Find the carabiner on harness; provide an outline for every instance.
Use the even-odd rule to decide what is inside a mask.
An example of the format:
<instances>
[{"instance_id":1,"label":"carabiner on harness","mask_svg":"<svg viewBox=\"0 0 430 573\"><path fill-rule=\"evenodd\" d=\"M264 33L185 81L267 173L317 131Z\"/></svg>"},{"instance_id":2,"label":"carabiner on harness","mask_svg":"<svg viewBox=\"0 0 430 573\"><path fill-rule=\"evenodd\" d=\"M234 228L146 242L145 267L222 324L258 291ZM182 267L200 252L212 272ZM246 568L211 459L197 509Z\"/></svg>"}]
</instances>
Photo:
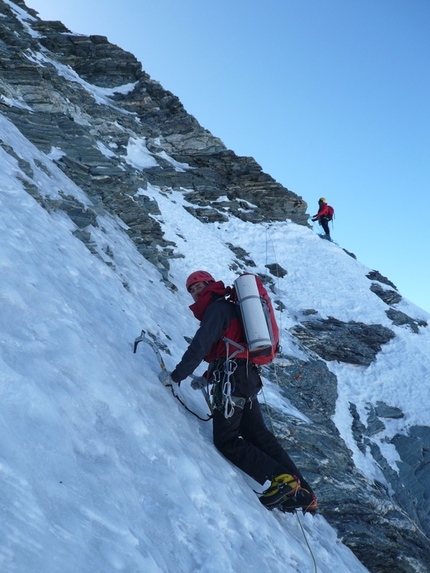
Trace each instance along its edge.
<instances>
[{"instance_id":1,"label":"carabiner on harness","mask_svg":"<svg viewBox=\"0 0 430 573\"><path fill-rule=\"evenodd\" d=\"M222 379L222 401L224 408L224 415L226 419L230 418L234 413L235 404L232 398L232 393L234 390L230 379L237 367L237 363L233 360L227 359L224 364L224 375Z\"/></svg>"}]
</instances>

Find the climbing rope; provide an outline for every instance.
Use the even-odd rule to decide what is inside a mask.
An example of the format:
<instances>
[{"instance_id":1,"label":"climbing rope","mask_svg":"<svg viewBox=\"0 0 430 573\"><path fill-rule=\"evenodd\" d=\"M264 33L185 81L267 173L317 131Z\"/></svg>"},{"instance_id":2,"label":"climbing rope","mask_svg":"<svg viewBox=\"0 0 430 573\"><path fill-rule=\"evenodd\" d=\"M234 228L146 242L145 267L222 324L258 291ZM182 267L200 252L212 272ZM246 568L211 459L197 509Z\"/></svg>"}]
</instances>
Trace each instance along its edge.
<instances>
[{"instance_id":1,"label":"climbing rope","mask_svg":"<svg viewBox=\"0 0 430 573\"><path fill-rule=\"evenodd\" d=\"M269 233L270 223L265 227L266 235L266 255L265 268L268 268L268 261L269 241L270 239L271 248L273 255L273 259L276 265L278 265L276 251L274 243ZM279 347L282 348L281 342L282 332L282 319L283 311L282 306L278 312L279 336ZM272 433L275 434L272 417L271 417L269 409L263 387L262 392L266 409L266 412L272 428ZM272 362L273 366L274 380L279 392L279 379L277 366L276 359ZM276 286L279 292L279 277L277 274L276 279ZM265 276L267 277L267 271Z\"/></svg>"},{"instance_id":2,"label":"climbing rope","mask_svg":"<svg viewBox=\"0 0 430 573\"><path fill-rule=\"evenodd\" d=\"M297 519L299 524L304 538L313 561L314 565L314 572L317 573L317 564L313 553L307 538L307 536L300 519L297 511L294 513L296 513Z\"/></svg>"},{"instance_id":3,"label":"climbing rope","mask_svg":"<svg viewBox=\"0 0 430 573\"><path fill-rule=\"evenodd\" d=\"M296 517L303 535L314 565L314 572L317 573L317 564L305 531L302 524L297 511L295 511ZM268 233L269 225L266 228L266 269L268 262L268 247L269 237L271 242L275 264L279 266L277 260L275 247ZM263 386L262 392L268 418L270 422L272 433L276 435L271 414L267 402ZM279 379L277 369L276 359L273 363L274 378L279 391ZM281 343L282 329L282 318L283 310L281 306L279 313L280 316L279 321L279 329L280 341ZM279 276L277 276L277 288L279 292Z\"/></svg>"},{"instance_id":4,"label":"climbing rope","mask_svg":"<svg viewBox=\"0 0 430 573\"><path fill-rule=\"evenodd\" d=\"M207 418L203 418L200 416L195 412L188 407L175 392L173 386L170 386L172 394L186 410L197 418L201 421L206 422L211 420L212 419L212 415L208 415L208 417Z\"/></svg>"}]
</instances>

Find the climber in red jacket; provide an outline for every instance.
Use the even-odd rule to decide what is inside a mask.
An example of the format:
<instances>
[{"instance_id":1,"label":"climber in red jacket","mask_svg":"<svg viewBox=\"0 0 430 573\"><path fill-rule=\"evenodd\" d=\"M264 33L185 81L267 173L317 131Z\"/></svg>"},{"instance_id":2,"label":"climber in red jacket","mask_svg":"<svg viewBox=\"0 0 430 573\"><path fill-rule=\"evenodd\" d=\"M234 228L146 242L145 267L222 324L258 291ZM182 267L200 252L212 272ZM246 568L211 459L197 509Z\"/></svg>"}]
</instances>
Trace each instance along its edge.
<instances>
[{"instance_id":1,"label":"climber in red jacket","mask_svg":"<svg viewBox=\"0 0 430 573\"><path fill-rule=\"evenodd\" d=\"M325 238L331 241L329 226L328 222L332 220L334 213L334 209L327 204L327 200L323 197L318 200L319 208L318 213L312 217L312 222L318 221L323 228L325 233Z\"/></svg>"},{"instance_id":2,"label":"climber in red jacket","mask_svg":"<svg viewBox=\"0 0 430 573\"><path fill-rule=\"evenodd\" d=\"M200 326L181 360L172 372L160 371L159 379L166 386L178 385L194 371L203 360L210 363L208 376L214 387L213 438L216 448L231 462L263 486L267 479L272 483L260 496L261 503L269 509L276 507L287 512L292 510L315 511L317 507L317 499L308 483L275 436L266 427L257 397L262 385L259 368L240 354L233 358L229 357L227 341L235 341L245 348L246 344L237 306L228 300L229 288L221 281L217 281L206 271L199 270L192 273L186 281L186 287L195 302L190 308L194 315L200 322ZM191 383L194 389L200 388L200 376ZM206 387L208 378L203 378L201 387Z\"/></svg>"}]
</instances>

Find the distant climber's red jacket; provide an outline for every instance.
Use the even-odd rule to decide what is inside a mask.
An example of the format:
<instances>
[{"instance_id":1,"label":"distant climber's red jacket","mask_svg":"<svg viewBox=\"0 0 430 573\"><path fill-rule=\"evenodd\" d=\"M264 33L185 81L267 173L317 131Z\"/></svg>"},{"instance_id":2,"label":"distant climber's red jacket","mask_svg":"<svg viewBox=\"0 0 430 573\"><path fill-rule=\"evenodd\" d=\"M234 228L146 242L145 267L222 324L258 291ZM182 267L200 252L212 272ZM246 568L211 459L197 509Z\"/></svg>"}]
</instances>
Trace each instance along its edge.
<instances>
[{"instance_id":1,"label":"distant climber's red jacket","mask_svg":"<svg viewBox=\"0 0 430 573\"><path fill-rule=\"evenodd\" d=\"M312 218L314 219L318 219L324 216L330 217L329 208L329 207L327 203L323 202L320 205L318 213Z\"/></svg>"}]
</instances>

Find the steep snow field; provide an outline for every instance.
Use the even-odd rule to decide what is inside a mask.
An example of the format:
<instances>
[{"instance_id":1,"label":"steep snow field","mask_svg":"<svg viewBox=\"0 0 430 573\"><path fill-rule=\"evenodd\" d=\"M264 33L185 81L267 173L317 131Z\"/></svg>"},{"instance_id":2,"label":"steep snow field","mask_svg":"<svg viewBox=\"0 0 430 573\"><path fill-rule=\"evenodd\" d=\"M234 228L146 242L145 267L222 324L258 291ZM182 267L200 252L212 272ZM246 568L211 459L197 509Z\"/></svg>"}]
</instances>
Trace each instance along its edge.
<instances>
[{"instance_id":1,"label":"steep snow field","mask_svg":"<svg viewBox=\"0 0 430 573\"><path fill-rule=\"evenodd\" d=\"M46 195L56 199L59 189L90 205L83 192L0 115L1 138L18 156L32 164L33 180L21 170L17 160L0 147L0 267L1 271L0 356L0 479L1 483L0 568L6 573L83 573L96 572L195 573L311 572L316 569L304 536L309 542L319 573L361 573L366 571L322 517L286 515L265 511L253 491L261 487L223 459L212 445L210 425L189 414L157 380L159 366L153 350L143 342L133 355L133 342L143 329L159 338L171 352L162 353L168 369L173 369L187 346L184 336L192 336L198 325L187 307L192 302L184 287L186 275L200 267L209 271L217 278L231 284L236 275L229 268L234 258L226 242L244 248L257 265L256 272L266 272L265 264L277 262L289 272L276 282L277 295L287 307L279 318L285 352L300 356L287 331L302 310L314 308L323 316L382 324L395 330L397 337L385 347L369 368L329 363L339 379L339 396L335 421L361 469L381 480L377 467L357 450L351 435L348 400L364 408L366 401L382 400L405 411L405 419L387 424L388 437L409 424L428 423L430 349L430 328L421 328L418 335L392 325L385 314L386 305L369 290L368 269L347 255L339 246L321 240L313 231L288 222L269 225L250 225L232 218L228 224L202 224L185 211L181 192L162 193L150 187L143 194L156 198L162 214L159 218L168 239L174 241L183 257L172 260L169 278L179 288L175 294L165 287L157 270L139 255L123 230L125 224L105 213L98 215L99 227L90 230L102 259L115 265L114 269L95 257L72 233L76 225L61 211L48 213L24 190L23 179L38 184ZM202 397L183 382L180 397L203 417L208 410ZM397 307L413 317L428 321L430 315L404 299ZM267 399L291 408L268 382ZM384 454L390 456L395 469L395 449L387 444Z\"/></svg>"}]
</instances>

